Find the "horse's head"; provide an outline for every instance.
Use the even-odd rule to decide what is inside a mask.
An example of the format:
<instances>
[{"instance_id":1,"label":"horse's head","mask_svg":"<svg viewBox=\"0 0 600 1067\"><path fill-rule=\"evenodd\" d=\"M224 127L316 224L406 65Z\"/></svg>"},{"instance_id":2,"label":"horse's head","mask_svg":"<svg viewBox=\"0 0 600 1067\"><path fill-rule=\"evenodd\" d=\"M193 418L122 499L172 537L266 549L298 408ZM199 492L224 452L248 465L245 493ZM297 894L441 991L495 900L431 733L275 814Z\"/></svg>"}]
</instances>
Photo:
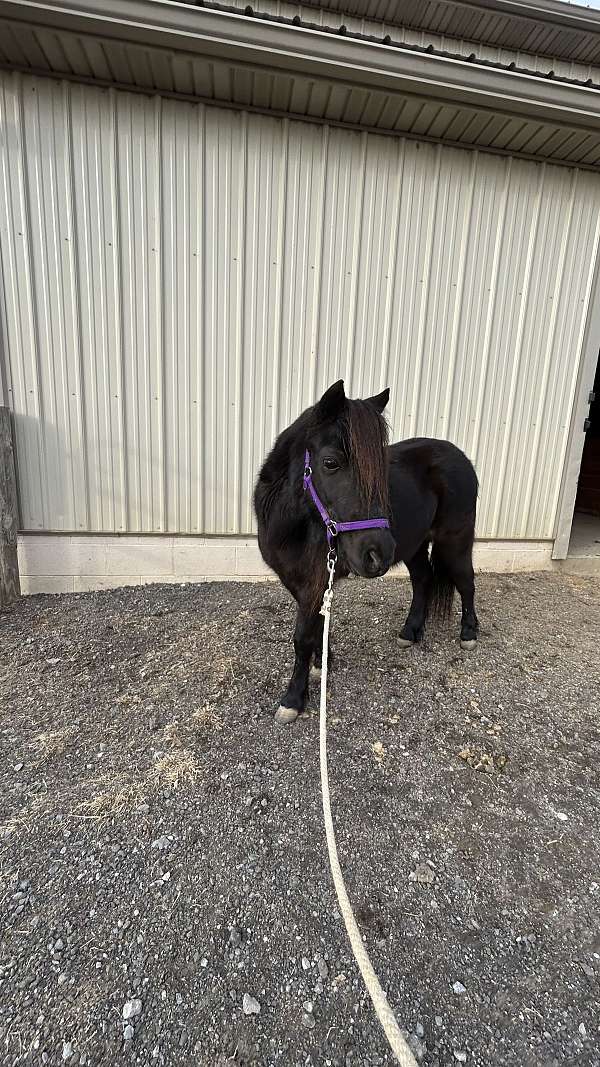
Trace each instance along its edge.
<instances>
[{"instance_id":1,"label":"horse's head","mask_svg":"<svg viewBox=\"0 0 600 1067\"><path fill-rule=\"evenodd\" d=\"M350 400L345 396L343 380L328 389L313 409L307 446L309 450L313 484L319 497L334 520L341 522L358 521L371 518L389 518L387 451L387 425L382 414L389 398L389 389L367 400ZM393 562L395 542L388 528L370 528L340 533L336 546L340 561L356 574L370 578L383 575Z\"/></svg>"}]
</instances>

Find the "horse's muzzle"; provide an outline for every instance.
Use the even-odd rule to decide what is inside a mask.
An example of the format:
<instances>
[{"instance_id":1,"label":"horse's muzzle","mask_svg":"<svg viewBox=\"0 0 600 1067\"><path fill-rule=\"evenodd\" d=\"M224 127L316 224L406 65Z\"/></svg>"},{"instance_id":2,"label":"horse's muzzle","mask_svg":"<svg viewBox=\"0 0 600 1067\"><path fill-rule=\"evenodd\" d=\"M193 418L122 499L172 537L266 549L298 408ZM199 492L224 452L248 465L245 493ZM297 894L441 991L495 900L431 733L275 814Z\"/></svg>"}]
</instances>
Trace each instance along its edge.
<instances>
[{"instance_id":1,"label":"horse's muzzle","mask_svg":"<svg viewBox=\"0 0 600 1067\"><path fill-rule=\"evenodd\" d=\"M376 546L368 547L363 553L362 562L364 576L369 578L382 577L387 571L391 563L391 559L386 555Z\"/></svg>"}]
</instances>

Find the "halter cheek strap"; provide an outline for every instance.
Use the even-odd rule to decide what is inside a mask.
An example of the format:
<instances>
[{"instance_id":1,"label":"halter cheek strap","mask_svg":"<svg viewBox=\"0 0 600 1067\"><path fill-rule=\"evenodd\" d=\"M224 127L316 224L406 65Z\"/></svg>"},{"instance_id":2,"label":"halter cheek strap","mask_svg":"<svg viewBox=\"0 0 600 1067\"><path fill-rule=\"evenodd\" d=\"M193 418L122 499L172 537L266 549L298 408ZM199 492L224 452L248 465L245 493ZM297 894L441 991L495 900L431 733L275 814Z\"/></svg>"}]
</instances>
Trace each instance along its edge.
<instances>
[{"instance_id":1,"label":"halter cheek strap","mask_svg":"<svg viewBox=\"0 0 600 1067\"><path fill-rule=\"evenodd\" d=\"M310 465L310 453L306 449L304 468L303 485L304 491L308 490L325 526L328 543L331 550L334 539L341 533L374 528L389 529L390 524L386 517L345 522L337 522L332 519L317 493L312 478L312 469Z\"/></svg>"}]
</instances>

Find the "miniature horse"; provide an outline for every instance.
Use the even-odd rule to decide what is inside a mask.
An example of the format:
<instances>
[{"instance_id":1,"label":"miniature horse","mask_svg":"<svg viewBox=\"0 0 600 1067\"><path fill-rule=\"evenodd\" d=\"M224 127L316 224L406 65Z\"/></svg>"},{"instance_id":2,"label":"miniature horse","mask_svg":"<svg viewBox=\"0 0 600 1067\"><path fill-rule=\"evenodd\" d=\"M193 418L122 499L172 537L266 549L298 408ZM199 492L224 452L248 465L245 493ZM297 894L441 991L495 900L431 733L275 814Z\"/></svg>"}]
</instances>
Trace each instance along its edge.
<instances>
[{"instance_id":1,"label":"miniature horse","mask_svg":"<svg viewBox=\"0 0 600 1067\"><path fill-rule=\"evenodd\" d=\"M327 531L317 505L305 489L309 472L318 497L333 520L344 523L388 515L373 528L341 532L333 539L337 553L336 580L351 573L370 578L383 576L390 567L404 560L414 589L411 606L400 636L400 647L406 648L421 640L429 607L446 616L450 611L455 587L462 599L461 647L468 650L476 646L478 622L474 607L474 579L472 556L478 484L474 468L465 455L449 442L421 437L387 446L387 427L382 414L389 398L389 389L367 400L351 400L345 397L343 380L329 387L318 403L306 411L279 436L260 473L254 495L259 545L263 557L299 604L294 636L295 666L275 717L278 722L292 722L306 706L311 658L320 672L323 620L319 612L327 580ZM308 453L310 457L310 472L304 470Z\"/></svg>"}]
</instances>

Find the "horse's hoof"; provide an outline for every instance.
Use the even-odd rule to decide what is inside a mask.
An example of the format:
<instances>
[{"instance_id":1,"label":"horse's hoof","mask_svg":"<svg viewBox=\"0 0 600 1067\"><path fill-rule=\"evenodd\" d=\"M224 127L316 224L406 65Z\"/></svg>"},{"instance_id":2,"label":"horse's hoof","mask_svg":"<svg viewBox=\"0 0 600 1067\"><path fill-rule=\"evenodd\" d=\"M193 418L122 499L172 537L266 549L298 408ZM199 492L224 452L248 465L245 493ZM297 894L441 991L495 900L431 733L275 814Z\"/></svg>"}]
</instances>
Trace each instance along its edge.
<instances>
[{"instance_id":1,"label":"horse's hoof","mask_svg":"<svg viewBox=\"0 0 600 1067\"><path fill-rule=\"evenodd\" d=\"M477 644L477 640L473 639L465 640L461 639L460 645L463 650L470 651L476 648Z\"/></svg>"},{"instance_id":2,"label":"horse's hoof","mask_svg":"<svg viewBox=\"0 0 600 1067\"><path fill-rule=\"evenodd\" d=\"M277 723L282 724L289 724L293 722L297 719L299 713L297 709L287 707L280 705L275 714L274 718Z\"/></svg>"},{"instance_id":3,"label":"horse's hoof","mask_svg":"<svg viewBox=\"0 0 600 1067\"><path fill-rule=\"evenodd\" d=\"M414 642L410 640L403 638L398 638L398 644L399 648L403 649L407 649L413 646Z\"/></svg>"},{"instance_id":4,"label":"horse's hoof","mask_svg":"<svg viewBox=\"0 0 600 1067\"><path fill-rule=\"evenodd\" d=\"M322 672L320 667L318 667L313 664L310 668L310 676L313 680L320 681Z\"/></svg>"}]
</instances>

